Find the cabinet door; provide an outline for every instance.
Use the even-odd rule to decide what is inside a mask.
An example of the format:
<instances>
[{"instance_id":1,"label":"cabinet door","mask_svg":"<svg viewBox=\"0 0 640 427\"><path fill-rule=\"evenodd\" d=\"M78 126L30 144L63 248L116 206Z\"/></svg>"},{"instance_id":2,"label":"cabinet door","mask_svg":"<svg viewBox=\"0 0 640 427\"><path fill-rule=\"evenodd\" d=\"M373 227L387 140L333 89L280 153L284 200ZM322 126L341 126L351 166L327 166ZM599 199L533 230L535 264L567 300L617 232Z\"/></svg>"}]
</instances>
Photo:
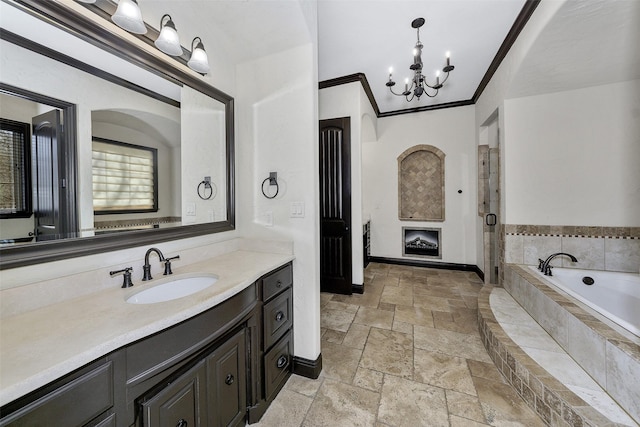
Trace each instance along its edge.
<instances>
[{"instance_id":1,"label":"cabinet door","mask_svg":"<svg viewBox=\"0 0 640 427\"><path fill-rule=\"evenodd\" d=\"M207 402L209 413L209 426L213 427L245 425L245 418L247 410L246 397L246 381L245 377L246 369L245 341L246 337L244 328L234 335L218 348L206 359L207 367L207 385L208 395Z\"/></svg>"},{"instance_id":2,"label":"cabinet door","mask_svg":"<svg viewBox=\"0 0 640 427\"><path fill-rule=\"evenodd\" d=\"M205 365L202 361L171 382L156 394L144 400L141 404L143 411L143 427L188 427L206 425L206 412Z\"/></svg>"}]
</instances>

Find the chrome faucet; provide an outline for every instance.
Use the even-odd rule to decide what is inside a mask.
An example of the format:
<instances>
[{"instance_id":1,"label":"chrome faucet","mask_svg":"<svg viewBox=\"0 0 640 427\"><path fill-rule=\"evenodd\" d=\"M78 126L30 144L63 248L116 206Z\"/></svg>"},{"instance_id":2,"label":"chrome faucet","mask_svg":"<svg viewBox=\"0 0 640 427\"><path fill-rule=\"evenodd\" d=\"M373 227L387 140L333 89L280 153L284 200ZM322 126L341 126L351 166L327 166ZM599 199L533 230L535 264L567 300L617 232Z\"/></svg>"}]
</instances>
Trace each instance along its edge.
<instances>
[{"instance_id":1,"label":"chrome faucet","mask_svg":"<svg viewBox=\"0 0 640 427\"><path fill-rule=\"evenodd\" d=\"M563 255L570 257L572 262L578 262L577 258L570 254L561 252L559 253L555 253L549 256L545 261L539 260L539 264L538 268L544 275L548 276L552 276L550 263L554 258L558 256Z\"/></svg>"},{"instance_id":2,"label":"chrome faucet","mask_svg":"<svg viewBox=\"0 0 640 427\"><path fill-rule=\"evenodd\" d=\"M151 266L149 262L149 257L152 252L156 252L158 256L160 261L165 261L165 257L159 249L153 247L148 249L145 255L145 263L143 266L143 276L142 280L147 281L152 279L151 272Z\"/></svg>"}]
</instances>

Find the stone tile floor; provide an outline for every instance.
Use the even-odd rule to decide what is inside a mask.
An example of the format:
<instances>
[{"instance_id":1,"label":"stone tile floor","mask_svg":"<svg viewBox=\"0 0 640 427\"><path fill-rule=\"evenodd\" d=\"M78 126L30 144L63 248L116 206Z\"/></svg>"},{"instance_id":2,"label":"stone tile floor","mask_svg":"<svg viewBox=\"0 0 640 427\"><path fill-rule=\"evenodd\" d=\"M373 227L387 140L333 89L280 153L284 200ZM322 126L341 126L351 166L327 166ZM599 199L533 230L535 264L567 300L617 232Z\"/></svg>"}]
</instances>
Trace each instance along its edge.
<instances>
[{"instance_id":1,"label":"stone tile floor","mask_svg":"<svg viewBox=\"0 0 640 427\"><path fill-rule=\"evenodd\" d=\"M365 294L349 296L321 293L321 314L323 370L317 381L293 375L257 425L263 427L310 426L372 426L376 427L393 426L544 426L543 422L521 399L496 369L480 341L477 323L477 295L483 284L475 273L371 263L365 271Z\"/></svg>"}]
</instances>

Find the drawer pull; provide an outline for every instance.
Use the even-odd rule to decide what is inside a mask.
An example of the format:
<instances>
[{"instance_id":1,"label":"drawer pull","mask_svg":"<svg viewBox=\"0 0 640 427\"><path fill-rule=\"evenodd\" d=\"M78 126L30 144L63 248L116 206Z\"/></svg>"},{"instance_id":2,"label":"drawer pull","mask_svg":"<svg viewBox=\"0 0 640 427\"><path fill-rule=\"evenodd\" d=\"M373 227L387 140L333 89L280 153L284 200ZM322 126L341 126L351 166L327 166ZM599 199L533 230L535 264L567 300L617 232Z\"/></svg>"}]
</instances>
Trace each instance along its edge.
<instances>
[{"instance_id":1,"label":"drawer pull","mask_svg":"<svg viewBox=\"0 0 640 427\"><path fill-rule=\"evenodd\" d=\"M176 427L187 427L188 425L187 421L183 419L180 419L177 424Z\"/></svg>"},{"instance_id":2,"label":"drawer pull","mask_svg":"<svg viewBox=\"0 0 640 427\"><path fill-rule=\"evenodd\" d=\"M276 283L276 287L279 288L281 288L283 284L281 280L278 280Z\"/></svg>"},{"instance_id":3,"label":"drawer pull","mask_svg":"<svg viewBox=\"0 0 640 427\"><path fill-rule=\"evenodd\" d=\"M283 312L282 311L278 311L275 317L275 319L277 322L281 322L284 318L285 317Z\"/></svg>"},{"instance_id":4,"label":"drawer pull","mask_svg":"<svg viewBox=\"0 0 640 427\"><path fill-rule=\"evenodd\" d=\"M225 384L230 385L234 383L234 376L231 374L226 375Z\"/></svg>"},{"instance_id":5,"label":"drawer pull","mask_svg":"<svg viewBox=\"0 0 640 427\"><path fill-rule=\"evenodd\" d=\"M280 356L277 361L277 368L281 368L285 366L287 363L287 357L283 355L284 356Z\"/></svg>"}]
</instances>

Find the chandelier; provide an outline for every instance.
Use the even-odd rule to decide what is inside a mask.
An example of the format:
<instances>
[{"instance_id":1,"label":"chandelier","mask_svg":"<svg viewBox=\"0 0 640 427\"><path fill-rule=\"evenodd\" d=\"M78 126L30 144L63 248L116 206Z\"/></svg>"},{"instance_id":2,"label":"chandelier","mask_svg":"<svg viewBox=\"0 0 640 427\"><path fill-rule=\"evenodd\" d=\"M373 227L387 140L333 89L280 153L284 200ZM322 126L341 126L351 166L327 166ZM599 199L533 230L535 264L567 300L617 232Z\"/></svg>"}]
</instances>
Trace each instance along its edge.
<instances>
[{"instance_id":1,"label":"chandelier","mask_svg":"<svg viewBox=\"0 0 640 427\"><path fill-rule=\"evenodd\" d=\"M436 96L447 80L450 72L455 68L450 63L450 55L447 51L446 58L446 64L442 70L444 74L442 82L440 78L440 71L437 70L435 84L431 85L427 83L425 77L422 73L423 65L421 57L423 45L420 40L419 31L425 22L425 18L417 18L412 21L411 26L417 30L417 40L413 52L414 57L413 62L409 69L413 71L414 75L409 86L409 78L405 78L405 85L404 92L398 94L392 90L395 83L392 76L393 69L389 68L389 79L385 85L389 88L392 94L399 96L404 96L408 102L412 101L415 97L419 100L422 95L426 95L432 98Z\"/></svg>"}]
</instances>

